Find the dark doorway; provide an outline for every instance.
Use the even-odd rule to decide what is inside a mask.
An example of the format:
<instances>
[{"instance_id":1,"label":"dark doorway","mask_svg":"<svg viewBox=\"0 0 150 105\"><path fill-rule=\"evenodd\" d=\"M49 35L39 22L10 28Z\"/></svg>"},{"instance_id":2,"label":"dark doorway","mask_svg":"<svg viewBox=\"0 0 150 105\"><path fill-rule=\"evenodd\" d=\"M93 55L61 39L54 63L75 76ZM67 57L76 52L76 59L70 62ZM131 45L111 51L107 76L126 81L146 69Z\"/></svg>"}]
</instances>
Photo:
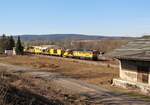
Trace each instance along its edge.
<instances>
[{"instance_id":1,"label":"dark doorway","mask_svg":"<svg viewBox=\"0 0 150 105\"><path fill-rule=\"evenodd\" d=\"M149 67L140 66L136 69L138 69L138 77L137 78L138 82L147 83L148 83L149 77Z\"/></svg>"}]
</instances>

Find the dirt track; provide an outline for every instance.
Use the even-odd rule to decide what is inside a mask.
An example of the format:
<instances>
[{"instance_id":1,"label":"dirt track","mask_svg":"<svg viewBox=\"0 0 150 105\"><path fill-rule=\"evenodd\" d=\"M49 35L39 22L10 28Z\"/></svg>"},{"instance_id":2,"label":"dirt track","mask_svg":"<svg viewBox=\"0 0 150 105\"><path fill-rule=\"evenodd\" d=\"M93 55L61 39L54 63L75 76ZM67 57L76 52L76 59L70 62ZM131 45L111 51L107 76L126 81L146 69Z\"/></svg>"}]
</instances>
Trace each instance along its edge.
<instances>
[{"instance_id":1,"label":"dirt track","mask_svg":"<svg viewBox=\"0 0 150 105\"><path fill-rule=\"evenodd\" d=\"M56 73L53 73L41 71L27 67L15 66L13 65L0 63L0 68L2 68L10 72L17 73L21 73L29 75L36 78L40 78L51 82L52 83L56 84L58 86L63 89L74 93L79 93L77 94L83 95L89 98L89 100L88 101L92 102L91 103L99 105L99 104L110 105L150 105L150 102L147 102L137 98L130 97L126 95L122 94L117 94L110 91L106 89L101 88L95 85L93 85L83 82L79 80L71 79L64 76L62 76Z\"/></svg>"},{"instance_id":2,"label":"dirt track","mask_svg":"<svg viewBox=\"0 0 150 105\"><path fill-rule=\"evenodd\" d=\"M75 59L71 58L57 57L53 56L39 55L32 55L35 56L41 57L45 58L43 57L53 59L58 59L62 60L63 58L63 60L74 61L81 63L89 64L92 65L90 64L95 65L99 65L103 66L108 67L108 66L114 68L119 68L117 60L114 64L114 61L113 63L109 61L105 62L107 61L103 62L105 61L101 62L103 61L97 61L85 60Z\"/></svg>"}]
</instances>

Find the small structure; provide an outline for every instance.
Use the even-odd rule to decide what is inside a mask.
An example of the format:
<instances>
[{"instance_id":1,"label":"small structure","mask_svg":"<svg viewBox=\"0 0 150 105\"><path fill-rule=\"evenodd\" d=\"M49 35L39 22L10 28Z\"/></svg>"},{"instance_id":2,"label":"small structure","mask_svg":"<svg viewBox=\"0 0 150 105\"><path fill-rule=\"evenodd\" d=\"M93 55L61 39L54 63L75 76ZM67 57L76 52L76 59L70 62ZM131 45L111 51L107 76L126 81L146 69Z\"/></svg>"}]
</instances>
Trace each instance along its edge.
<instances>
[{"instance_id":1,"label":"small structure","mask_svg":"<svg viewBox=\"0 0 150 105\"><path fill-rule=\"evenodd\" d=\"M118 49L108 55L114 57L120 60L120 75L118 79L114 79L113 81L113 85L120 86L126 88L135 88L140 90L145 93L150 93L150 39L137 39L135 40L130 42L125 46L121 47L123 48Z\"/></svg>"},{"instance_id":2,"label":"small structure","mask_svg":"<svg viewBox=\"0 0 150 105\"><path fill-rule=\"evenodd\" d=\"M5 50L5 54L11 56L9 55L13 55L13 50Z\"/></svg>"},{"instance_id":3,"label":"small structure","mask_svg":"<svg viewBox=\"0 0 150 105\"><path fill-rule=\"evenodd\" d=\"M5 50L5 54L10 56L15 55L16 55L15 47L14 46L13 50Z\"/></svg>"},{"instance_id":4,"label":"small structure","mask_svg":"<svg viewBox=\"0 0 150 105\"><path fill-rule=\"evenodd\" d=\"M14 46L13 50L5 50L5 54L10 56L15 55L16 55L15 47Z\"/></svg>"}]
</instances>

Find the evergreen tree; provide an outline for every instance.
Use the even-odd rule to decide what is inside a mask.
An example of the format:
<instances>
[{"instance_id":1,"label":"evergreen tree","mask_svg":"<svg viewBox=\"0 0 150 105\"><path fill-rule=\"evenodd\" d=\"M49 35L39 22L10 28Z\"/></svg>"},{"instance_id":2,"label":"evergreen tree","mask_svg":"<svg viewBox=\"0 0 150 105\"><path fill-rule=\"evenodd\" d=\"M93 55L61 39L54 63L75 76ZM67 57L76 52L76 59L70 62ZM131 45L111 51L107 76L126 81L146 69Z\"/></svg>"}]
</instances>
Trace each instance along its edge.
<instances>
[{"instance_id":1,"label":"evergreen tree","mask_svg":"<svg viewBox=\"0 0 150 105\"><path fill-rule=\"evenodd\" d=\"M1 37L0 39L0 52L2 55L3 51L3 42Z\"/></svg>"},{"instance_id":2,"label":"evergreen tree","mask_svg":"<svg viewBox=\"0 0 150 105\"><path fill-rule=\"evenodd\" d=\"M5 50L7 45L6 46L7 40L7 38L5 34L3 34L0 40L0 53L4 53Z\"/></svg>"},{"instance_id":3,"label":"evergreen tree","mask_svg":"<svg viewBox=\"0 0 150 105\"><path fill-rule=\"evenodd\" d=\"M15 48L15 39L14 41L13 36L10 36L10 43L12 51L14 46Z\"/></svg>"},{"instance_id":4,"label":"evergreen tree","mask_svg":"<svg viewBox=\"0 0 150 105\"><path fill-rule=\"evenodd\" d=\"M18 36L18 39L16 45L16 54L18 55L22 55L23 53L23 48L20 38L20 36Z\"/></svg>"},{"instance_id":5,"label":"evergreen tree","mask_svg":"<svg viewBox=\"0 0 150 105\"><path fill-rule=\"evenodd\" d=\"M5 50L13 50L13 47L15 47L15 42L12 36L8 37L4 34L0 37L0 53L3 54Z\"/></svg>"},{"instance_id":6,"label":"evergreen tree","mask_svg":"<svg viewBox=\"0 0 150 105\"><path fill-rule=\"evenodd\" d=\"M6 35L4 33L2 36L2 39L6 39Z\"/></svg>"},{"instance_id":7,"label":"evergreen tree","mask_svg":"<svg viewBox=\"0 0 150 105\"><path fill-rule=\"evenodd\" d=\"M13 38L13 36L9 36L11 37L8 37L7 42L7 50L13 50L13 47L15 47L15 42Z\"/></svg>"}]
</instances>

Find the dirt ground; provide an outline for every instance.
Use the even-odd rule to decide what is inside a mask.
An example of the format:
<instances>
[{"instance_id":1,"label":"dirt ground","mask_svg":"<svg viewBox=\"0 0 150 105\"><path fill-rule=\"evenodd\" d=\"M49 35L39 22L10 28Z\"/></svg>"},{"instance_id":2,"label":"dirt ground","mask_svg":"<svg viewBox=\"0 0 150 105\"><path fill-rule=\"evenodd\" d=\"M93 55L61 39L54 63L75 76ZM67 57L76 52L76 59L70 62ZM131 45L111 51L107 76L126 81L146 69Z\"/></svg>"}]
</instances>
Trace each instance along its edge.
<instances>
[{"instance_id":1,"label":"dirt ground","mask_svg":"<svg viewBox=\"0 0 150 105\"><path fill-rule=\"evenodd\" d=\"M144 105L149 105L149 102L145 102L149 100L149 97L135 93L131 92L131 93L127 90L120 89L115 87L111 86L112 79L118 77L118 73L119 73L118 69L99 65L87 64L79 62L76 60L70 61L63 59L49 58L33 56L14 56L6 57L2 56L1 58L0 56L0 71L4 70L9 72L5 74L5 78L9 81L11 85L22 91L22 90L26 90L33 94L37 96L41 96L48 99L49 100L58 102L65 105L108 105L113 103L117 103L117 105L123 105L119 103L121 102L125 104L125 105L131 103L134 105L141 105L141 103ZM12 72L13 74L10 73ZM95 104L90 104L93 103ZM58 105L60 104L55 104Z\"/></svg>"},{"instance_id":2,"label":"dirt ground","mask_svg":"<svg viewBox=\"0 0 150 105\"><path fill-rule=\"evenodd\" d=\"M85 97L77 94L70 93L66 91L62 91L61 88L57 87L53 82L53 85L50 81L46 81L38 78L34 78L30 76L24 75L13 74L6 72L4 72L0 71L0 104L3 105L94 105L96 104L91 104L86 100L89 100Z\"/></svg>"},{"instance_id":3,"label":"dirt ground","mask_svg":"<svg viewBox=\"0 0 150 105\"><path fill-rule=\"evenodd\" d=\"M61 59L37 57L33 56L13 56L9 57L2 57L0 58L0 62L4 63L8 63L10 64L26 66L31 67L44 71L53 72L57 72L62 75L72 78L78 79L86 82L98 85L108 88L112 88L111 86L112 80L113 78L117 78L119 74L118 74L119 72L117 68L104 67L99 65L93 65L81 63L77 61L69 61Z\"/></svg>"}]
</instances>

